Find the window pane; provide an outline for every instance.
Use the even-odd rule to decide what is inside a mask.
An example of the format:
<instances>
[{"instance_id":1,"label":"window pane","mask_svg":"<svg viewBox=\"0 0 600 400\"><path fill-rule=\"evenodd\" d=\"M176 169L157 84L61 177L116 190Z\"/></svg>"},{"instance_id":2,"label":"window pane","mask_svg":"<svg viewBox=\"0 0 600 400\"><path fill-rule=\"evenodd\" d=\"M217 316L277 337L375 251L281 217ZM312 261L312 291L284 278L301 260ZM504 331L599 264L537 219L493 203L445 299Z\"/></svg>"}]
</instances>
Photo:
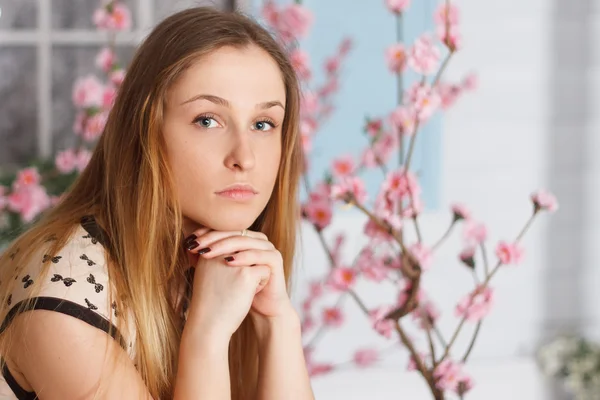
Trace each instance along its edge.
<instances>
[{"instance_id":1,"label":"window pane","mask_svg":"<svg viewBox=\"0 0 600 400\"><path fill-rule=\"evenodd\" d=\"M234 1L235 0L150 0L154 2L155 21L159 22L168 16L181 10L196 6L212 6L224 10L230 9Z\"/></svg>"},{"instance_id":2,"label":"window pane","mask_svg":"<svg viewBox=\"0 0 600 400\"><path fill-rule=\"evenodd\" d=\"M58 30L83 29L94 30L93 17L94 11L98 8L101 3L97 0L52 0L52 25L53 29ZM132 28L135 28L136 0L122 0L121 2L129 7L132 14Z\"/></svg>"},{"instance_id":3,"label":"window pane","mask_svg":"<svg viewBox=\"0 0 600 400\"><path fill-rule=\"evenodd\" d=\"M2 102L0 109L0 167L17 164L22 165L36 155L37 133L38 125L37 121L36 66L37 57L35 47L11 47L9 48L0 48L0 95Z\"/></svg>"},{"instance_id":4,"label":"window pane","mask_svg":"<svg viewBox=\"0 0 600 400\"><path fill-rule=\"evenodd\" d=\"M93 74L103 82L107 82L105 74L95 66L95 58L102 46L54 46L52 52L52 104L53 126L52 130L54 151L58 151L74 145L76 137L73 131L73 127L76 111L72 101L72 94L74 83L78 78ZM135 47L117 47L116 52L121 65L128 65L134 55Z\"/></svg>"},{"instance_id":5,"label":"window pane","mask_svg":"<svg viewBox=\"0 0 600 400\"><path fill-rule=\"evenodd\" d=\"M0 2L0 30L17 29L35 29L37 25L37 0L4 0Z\"/></svg>"}]
</instances>

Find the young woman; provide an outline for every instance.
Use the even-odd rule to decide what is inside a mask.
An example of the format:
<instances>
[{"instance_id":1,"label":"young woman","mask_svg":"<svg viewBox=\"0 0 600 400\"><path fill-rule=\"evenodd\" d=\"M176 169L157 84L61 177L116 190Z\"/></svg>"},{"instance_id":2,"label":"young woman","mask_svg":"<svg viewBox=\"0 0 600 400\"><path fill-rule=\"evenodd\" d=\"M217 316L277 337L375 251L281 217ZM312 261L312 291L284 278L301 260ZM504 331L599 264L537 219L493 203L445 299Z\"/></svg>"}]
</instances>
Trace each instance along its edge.
<instances>
[{"instance_id":1,"label":"young woman","mask_svg":"<svg viewBox=\"0 0 600 400\"><path fill-rule=\"evenodd\" d=\"M288 292L298 222L297 185L302 166L298 129L299 91L293 68L276 41L262 27L243 15L196 7L173 15L158 25L136 52L90 163L60 203L37 224L18 238L0 257L1 328L0 345L4 380L18 399L250 399L313 399L302 349L299 319L291 304Z\"/></svg>"}]
</instances>

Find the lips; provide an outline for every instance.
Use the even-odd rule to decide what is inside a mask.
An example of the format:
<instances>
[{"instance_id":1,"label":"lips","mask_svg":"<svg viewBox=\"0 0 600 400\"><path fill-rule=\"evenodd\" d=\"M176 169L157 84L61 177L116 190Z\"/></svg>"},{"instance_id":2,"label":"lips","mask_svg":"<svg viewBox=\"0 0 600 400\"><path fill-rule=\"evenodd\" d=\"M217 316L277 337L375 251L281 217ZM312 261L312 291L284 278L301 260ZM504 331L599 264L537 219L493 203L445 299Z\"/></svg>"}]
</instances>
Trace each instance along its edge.
<instances>
[{"instance_id":1,"label":"lips","mask_svg":"<svg viewBox=\"0 0 600 400\"><path fill-rule=\"evenodd\" d=\"M258 192L252 185L246 184L234 184L227 187L220 191L216 192L216 194L222 197L234 200L238 200L242 201L251 199L256 196Z\"/></svg>"}]
</instances>

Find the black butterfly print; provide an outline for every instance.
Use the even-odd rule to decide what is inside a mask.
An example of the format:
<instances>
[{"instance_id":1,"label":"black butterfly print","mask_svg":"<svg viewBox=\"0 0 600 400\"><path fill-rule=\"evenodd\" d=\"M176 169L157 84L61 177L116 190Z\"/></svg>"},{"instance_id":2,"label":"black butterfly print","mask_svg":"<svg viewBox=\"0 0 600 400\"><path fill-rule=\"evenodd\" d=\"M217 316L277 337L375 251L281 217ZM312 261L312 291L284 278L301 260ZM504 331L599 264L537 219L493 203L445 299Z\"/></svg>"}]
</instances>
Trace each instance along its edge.
<instances>
[{"instance_id":1,"label":"black butterfly print","mask_svg":"<svg viewBox=\"0 0 600 400\"><path fill-rule=\"evenodd\" d=\"M117 311L117 307L116 302L113 301L111 305L111 307L114 311L115 318L116 317L117 317L121 314Z\"/></svg>"},{"instance_id":2,"label":"black butterfly print","mask_svg":"<svg viewBox=\"0 0 600 400\"><path fill-rule=\"evenodd\" d=\"M104 288L102 284L98 283L96 283L95 278L91 273L87 279L87 283L88 282L95 285L95 289L96 293L100 293L103 289Z\"/></svg>"},{"instance_id":3,"label":"black butterfly print","mask_svg":"<svg viewBox=\"0 0 600 400\"><path fill-rule=\"evenodd\" d=\"M17 248L14 252L9 255L10 259L13 260L14 260L14 259L16 255L20 250L20 248Z\"/></svg>"},{"instance_id":4,"label":"black butterfly print","mask_svg":"<svg viewBox=\"0 0 600 400\"><path fill-rule=\"evenodd\" d=\"M72 285L72 284L76 282L76 280L70 277L64 278L59 274L54 274L52 278L51 279L52 282L56 282L63 281L64 285L68 287Z\"/></svg>"},{"instance_id":5,"label":"black butterfly print","mask_svg":"<svg viewBox=\"0 0 600 400\"><path fill-rule=\"evenodd\" d=\"M30 275L26 275L22 278L22 282L24 283L24 288L27 288L33 284L35 282L31 279Z\"/></svg>"},{"instance_id":6,"label":"black butterfly print","mask_svg":"<svg viewBox=\"0 0 600 400\"><path fill-rule=\"evenodd\" d=\"M82 254L80 257L80 259L87 261L88 266L92 266L97 264L94 261L90 260L86 254Z\"/></svg>"},{"instance_id":7,"label":"black butterfly print","mask_svg":"<svg viewBox=\"0 0 600 400\"><path fill-rule=\"evenodd\" d=\"M12 303L12 295L11 293L8 297L7 302L7 304L9 307Z\"/></svg>"},{"instance_id":8,"label":"black butterfly print","mask_svg":"<svg viewBox=\"0 0 600 400\"><path fill-rule=\"evenodd\" d=\"M97 244L98 242L98 240L90 235L91 234L86 234L88 235L82 236L82 238L87 239L91 239L92 244Z\"/></svg>"},{"instance_id":9,"label":"black butterfly print","mask_svg":"<svg viewBox=\"0 0 600 400\"><path fill-rule=\"evenodd\" d=\"M62 257L63 256L54 256L44 255L43 258L43 263L45 263L50 260L54 263L57 264Z\"/></svg>"},{"instance_id":10,"label":"black butterfly print","mask_svg":"<svg viewBox=\"0 0 600 400\"><path fill-rule=\"evenodd\" d=\"M86 304L90 310L98 310L98 307L93 304L86 298L84 299Z\"/></svg>"}]
</instances>

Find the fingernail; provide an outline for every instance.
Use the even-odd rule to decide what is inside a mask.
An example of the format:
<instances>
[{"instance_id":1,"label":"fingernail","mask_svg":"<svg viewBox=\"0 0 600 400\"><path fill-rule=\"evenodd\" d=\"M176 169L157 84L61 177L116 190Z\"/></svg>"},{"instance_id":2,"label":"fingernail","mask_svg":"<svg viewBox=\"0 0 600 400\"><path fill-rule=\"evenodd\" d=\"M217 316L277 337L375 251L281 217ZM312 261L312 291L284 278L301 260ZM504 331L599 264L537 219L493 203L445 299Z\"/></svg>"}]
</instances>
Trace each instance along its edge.
<instances>
[{"instance_id":1,"label":"fingernail","mask_svg":"<svg viewBox=\"0 0 600 400\"><path fill-rule=\"evenodd\" d=\"M207 253L211 250L210 248L206 247L207 248L200 249L198 252L199 256L200 255Z\"/></svg>"},{"instance_id":2,"label":"fingernail","mask_svg":"<svg viewBox=\"0 0 600 400\"><path fill-rule=\"evenodd\" d=\"M185 246L187 250L192 250L200 245L199 244L199 243L195 241L194 241L190 243L186 243L186 245Z\"/></svg>"},{"instance_id":3,"label":"fingernail","mask_svg":"<svg viewBox=\"0 0 600 400\"><path fill-rule=\"evenodd\" d=\"M197 236L194 234L192 234L190 235L184 239L184 244L187 244L191 242L196 239L197 239Z\"/></svg>"},{"instance_id":4,"label":"fingernail","mask_svg":"<svg viewBox=\"0 0 600 400\"><path fill-rule=\"evenodd\" d=\"M234 260L234 257L233 256L229 256L224 259L228 262L230 262Z\"/></svg>"}]
</instances>

